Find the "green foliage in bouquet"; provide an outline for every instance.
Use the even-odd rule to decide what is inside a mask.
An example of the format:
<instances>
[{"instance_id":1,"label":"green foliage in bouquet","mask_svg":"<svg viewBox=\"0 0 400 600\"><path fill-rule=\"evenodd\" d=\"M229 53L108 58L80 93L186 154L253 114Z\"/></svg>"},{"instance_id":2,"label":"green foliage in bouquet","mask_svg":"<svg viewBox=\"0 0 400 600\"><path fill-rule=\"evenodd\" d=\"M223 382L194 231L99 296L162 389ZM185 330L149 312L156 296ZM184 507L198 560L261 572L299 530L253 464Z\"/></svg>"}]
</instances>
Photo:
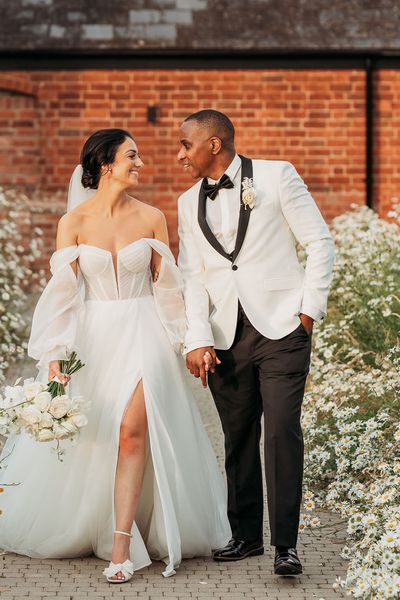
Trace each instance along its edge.
<instances>
[{"instance_id":1,"label":"green foliage in bouquet","mask_svg":"<svg viewBox=\"0 0 400 600\"><path fill-rule=\"evenodd\" d=\"M85 366L77 356L76 352L73 350L67 360L59 360L60 370L62 374L72 375L84 366ZM52 380L48 385L48 390L53 398L65 394L65 386L57 381Z\"/></svg>"}]
</instances>

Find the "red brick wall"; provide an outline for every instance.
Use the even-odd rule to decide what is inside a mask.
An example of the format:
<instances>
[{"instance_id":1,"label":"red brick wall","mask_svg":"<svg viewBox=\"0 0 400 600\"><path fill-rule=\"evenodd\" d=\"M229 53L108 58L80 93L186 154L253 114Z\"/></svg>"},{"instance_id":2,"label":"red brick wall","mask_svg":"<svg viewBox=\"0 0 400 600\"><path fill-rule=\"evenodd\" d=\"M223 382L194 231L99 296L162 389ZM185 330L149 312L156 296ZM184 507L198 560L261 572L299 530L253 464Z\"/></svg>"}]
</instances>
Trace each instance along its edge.
<instances>
[{"instance_id":1,"label":"red brick wall","mask_svg":"<svg viewBox=\"0 0 400 600\"><path fill-rule=\"evenodd\" d=\"M33 189L39 183L40 139L40 114L37 107L37 99L28 75L16 75L14 76L3 75L0 79L0 185L6 184L16 187L22 185L27 189Z\"/></svg>"},{"instance_id":2,"label":"red brick wall","mask_svg":"<svg viewBox=\"0 0 400 600\"><path fill-rule=\"evenodd\" d=\"M18 184L13 166L17 148L21 149L25 159L23 184L36 185L43 193L66 192L70 175L79 158L80 149L85 138L96 129L111 126L127 128L135 137L145 164L141 174L140 198L160 207L167 216L173 250L177 245L176 222L176 198L193 182L177 165L178 126L187 115L201 108L212 107L228 113L236 125L238 151L249 156L292 161L309 186L325 217L329 220L347 209L351 203L365 203L365 77L363 71L241 70L176 70L96 71L84 71L9 73L0 76L0 89L29 93L29 106L16 96L6 93L7 107L0 109L0 139L8 137L9 153L1 154L1 183ZM400 178L394 164L399 157L399 127L400 73L386 71L377 75L378 103L375 201L386 199L395 193ZM161 107L160 120L155 124L146 123L146 108L153 103ZM50 217L46 245L50 253L54 244L54 216ZM20 111L32 117L32 126L28 125L29 117L22 117ZM25 124L10 126L8 120ZM51 195L47 202L55 202Z\"/></svg>"},{"instance_id":3,"label":"red brick wall","mask_svg":"<svg viewBox=\"0 0 400 600\"><path fill-rule=\"evenodd\" d=\"M399 205L400 193L400 70L383 70L375 73L376 102L375 111L375 144L374 161L375 165L374 174L374 198L381 214L385 215L395 204Z\"/></svg>"}]
</instances>

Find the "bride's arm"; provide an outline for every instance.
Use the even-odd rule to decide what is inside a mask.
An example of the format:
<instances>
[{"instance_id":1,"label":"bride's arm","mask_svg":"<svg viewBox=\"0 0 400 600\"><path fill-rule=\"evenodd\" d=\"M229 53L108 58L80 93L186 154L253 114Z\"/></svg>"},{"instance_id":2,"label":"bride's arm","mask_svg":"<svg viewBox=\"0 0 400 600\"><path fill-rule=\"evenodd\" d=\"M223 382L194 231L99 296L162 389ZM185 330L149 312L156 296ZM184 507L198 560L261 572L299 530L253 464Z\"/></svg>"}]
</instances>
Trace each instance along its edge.
<instances>
[{"instance_id":1,"label":"bride's arm","mask_svg":"<svg viewBox=\"0 0 400 600\"><path fill-rule=\"evenodd\" d=\"M56 241L56 249L59 250L67 247L77 245L77 225L75 216L71 213L67 213L62 216L58 223ZM66 385L71 379L70 375L65 375L61 372L59 360L50 360L48 368L48 380L50 381L56 376L62 384ZM75 259L70 265L75 275L77 275L77 260Z\"/></svg>"},{"instance_id":2,"label":"bride's arm","mask_svg":"<svg viewBox=\"0 0 400 600\"><path fill-rule=\"evenodd\" d=\"M79 310L83 303L80 293L77 275L77 265L78 249L76 243L76 232L73 226L75 221L67 215L59 221L57 236L57 250L50 259L50 264L52 276L43 291L36 306L32 321L31 335L28 344L28 354L39 361L37 365L40 369L49 369L48 375L50 379L57 375L61 380L58 361L67 357L74 344Z\"/></svg>"},{"instance_id":3,"label":"bride's arm","mask_svg":"<svg viewBox=\"0 0 400 600\"><path fill-rule=\"evenodd\" d=\"M77 245L79 225L79 218L73 213L65 213L60 219L57 227L56 244L56 249L59 250L71 246ZM77 273L77 260L74 260L71 264L71 268L73 269L75 276Z\"/></svg>"},{"instance_id":4,"label":"bride's arm","mask_svg":"<svg viewBox=\"0 0 400 600\"><path fill-rule=\"evenodd\" d=\"M153 235L155 239L159 240L169 246L169 239L165 215L161 211L157 211L154 216L153 229ZM159 275L162 258L153 248L151 266L152 277L154 282L157 281Z\"/></svg>"},{"instance_id":5,"label":"bride's arm","mask_svg":"<svg viewBox=\"0 0 400 600\"><path fill-rule=\"evenodd\" d=\"M167 333L172 347L177 354L181 354L186 328L186 317L183 299L183 281L173 255L168 246L168 234L165 216L158 210L153 216L152 226L154 239L149 241L153 251L151 265L153 283L152 286L155 303L159 318Z\"/></svg>"}]
</instances>

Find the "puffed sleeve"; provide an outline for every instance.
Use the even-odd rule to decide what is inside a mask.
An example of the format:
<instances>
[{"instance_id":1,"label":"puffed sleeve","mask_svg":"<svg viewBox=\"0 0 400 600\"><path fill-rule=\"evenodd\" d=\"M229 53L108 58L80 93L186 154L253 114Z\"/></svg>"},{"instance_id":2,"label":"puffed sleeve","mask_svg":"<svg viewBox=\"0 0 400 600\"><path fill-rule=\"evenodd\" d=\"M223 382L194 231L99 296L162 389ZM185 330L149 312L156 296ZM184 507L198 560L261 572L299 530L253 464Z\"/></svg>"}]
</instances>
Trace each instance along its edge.
<instances>
[{"instance_id":1,"label":"puffed sleeve","mask_svg":"<svg viewBox=\"0 0 400 600\"><path fill-rule=\"evenodd\" d=\"M78 256L79 250L78 246L70 246L54 252L50 260L50 268L52 276L42 293L36 306L33 317L30 338L28 344L28 355L39 361L37 365L38 369L47 368L50 360L61 360L66 358L73 348L75 339L79 312L83 305L83 283L78 269L78 278L70 265Z\"/></svg>"},{"instance_id":2,"label":"puffed sleeve","mask_svg":"<svg viewBox=\"0 0 400 600\"><path fill-rule=\"evenodd\" d=\"M147 238L146 240L149 244L162 258L159 275L157 281L153 283L153 292L158 315L167 333L174 350L178 354L182 352L183 348L186 330L186 316L183 295L183 281L182 276L177 266L173 255L168 246L159 240Z\"/></svg>"}]
</instances>

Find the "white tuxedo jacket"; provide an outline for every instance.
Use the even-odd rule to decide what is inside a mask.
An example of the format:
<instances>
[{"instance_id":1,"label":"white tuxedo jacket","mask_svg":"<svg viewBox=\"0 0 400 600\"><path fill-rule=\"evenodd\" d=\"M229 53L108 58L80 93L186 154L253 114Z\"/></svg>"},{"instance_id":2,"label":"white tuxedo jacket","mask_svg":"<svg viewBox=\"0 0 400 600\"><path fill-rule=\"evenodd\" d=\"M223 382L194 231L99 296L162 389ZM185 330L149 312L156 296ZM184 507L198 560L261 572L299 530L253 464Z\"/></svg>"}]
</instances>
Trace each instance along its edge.
<instances>
[{"instance_id":1,"label":"white tuxedo jacket","mask_svg":"<svg viewBox=\"0 0 400 600\"><path fill-rule=\"evenodd\" d=\"M253 160L253 186L256 192L255 208L240 211L236 251L232 260L223 255L199 208L200 181L180 196L178 203L179 233L180 238L178 264L185 282L184 292L188 327L185 340L184 353L202 346L213 346L217 349L228 349L233 343L236 327L239 300L252 325L267 338L280 339L299 326L299 313L304 313L319 322L325 316L334 256L333 242L327 226L306 186L292 165L285 161ZM296 251L296 240L305 248L307 255L306 269L300 265Z\"/></svg>"}]
</instances>

